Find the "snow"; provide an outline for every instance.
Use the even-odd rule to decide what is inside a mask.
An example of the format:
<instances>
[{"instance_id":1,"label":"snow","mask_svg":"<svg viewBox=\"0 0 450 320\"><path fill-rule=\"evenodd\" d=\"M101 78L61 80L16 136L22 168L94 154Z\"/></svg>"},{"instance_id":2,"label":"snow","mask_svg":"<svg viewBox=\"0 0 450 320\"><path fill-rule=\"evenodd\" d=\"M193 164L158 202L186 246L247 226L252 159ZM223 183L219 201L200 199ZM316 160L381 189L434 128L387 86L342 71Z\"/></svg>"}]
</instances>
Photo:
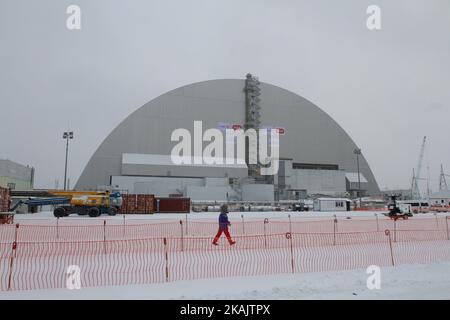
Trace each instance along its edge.
<instances>
[{"instance_id":1,"label":"snow","mask_svg":"<svg viewBox=\"0 0 450 320\"><path fill-rule=\"evenodd\" d=\"M206 279L191 281L180 281L148 285L122 286L91 288L83 288L79 290L57 289L47 290L0 292L0 299L195 299L234 299L238 300L277 299L450 299L450 262L408 265L381 268L381 289L369 290L366 285L368 275L365 269L337 272L286 274L267 276Z\"/></svg>"},{"instance_id":2,"label":"snow","mask_svg":"<svg viewBox=\"0 0 450 320\"><path fill-rule=\"evenodd\" d=\"M262 219L266 218L273 219L288 219L289 215L293 218L300 218L314 220L319 220L327 218L334 218L335 214L338 218L373 218L377 215L384 218L383 212L377 211L356 211L334 212L313 212L315 211L301 212L269 211L263 212L230 212L228 215L230 219L240 220L242 215L246 219ZM185 219L188 215L188 219L197 220L212 220L216 221L219 213L217 212L192 212L188 214L182 213L144 214L128 214L124 216L128 220L176 220ZM30 220L50 220L57 221L50 210L33 214L17 214L15 217L15 222ZM115 216L102 215L100 218L81 217L76 215L72 215L68 217L61 218L60 220L87 221L111 221L118 220L123 221L124 215L119 214ZM413 218L428 218L436 216L443 216L450 215L450 213L426 213L422 214L416 214Z\"/></svg>"},{"instance_id":3,"label":"snow","mask_svg":"<svg viewBox=\"0 0 450 320\"><path fill-rule=\"evenodd\" d=\"M311 273L282 274L261 276L235 277L189 280L143 285L111 286L92 288L84 288L80 290L52 289L25 291L0 292L0 299L239 299L411 299L450 299L450 262L438 262L434 259L426 260L413 260L432 263L411 265L405 264L394 267L382 266L382 279L381 290L369 290L366 286L367 275L365 269L341 271L330 271ZM289 215L297 221L316 221L333 219L335 216L343 220L375 220L375 213L381 219L391 221L380 212L368 211L352 211L350 212L233 212L229 214L231 221L241 221L242 215L246 221L261 220L265 218L288 221ZM218 212L203 212L186 214L125 215L127 224L136 224L178 221L187 217L190 221L217 221ZM118 215L114 217L104 216L98 218L80 217L75 215L58 220L60 224L73 225L102 224L105 219L109 225L123 223L124 215ZM36 214L21 214L15 216L15 222L25 224L37 224L54 225L57 221L52 212L41 212ZM418 214L408 220L412 222L437 216L448 216L448 213L429 213L427 214ZM424 251L419 255L426 258L437 242L423 242ZM358 267L364 267L371 261L364 261ZM409 257L411 251L405 250L405 257ZM357 251L367 253L367 248ZM405 258L403 263L412 263ZM439 246L447 250L447 246ZM333 258L334 262L341 260ZM341 257L346 256L341 252Z\"/></svg>"}]
</instances>

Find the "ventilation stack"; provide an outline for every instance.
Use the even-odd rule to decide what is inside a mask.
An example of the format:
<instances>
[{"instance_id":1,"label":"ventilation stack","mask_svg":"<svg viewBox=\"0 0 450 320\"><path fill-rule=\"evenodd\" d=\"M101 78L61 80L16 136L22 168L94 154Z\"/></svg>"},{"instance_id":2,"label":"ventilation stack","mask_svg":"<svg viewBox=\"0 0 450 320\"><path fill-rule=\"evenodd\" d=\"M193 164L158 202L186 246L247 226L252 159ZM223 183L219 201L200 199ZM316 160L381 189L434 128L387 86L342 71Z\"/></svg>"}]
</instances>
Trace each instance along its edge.
<instances>
[{"instance_id":1,"label":"ventilation stack","mask_svg":"<svg viewBox=\"0 0 450 320\"><path fill-rule=\"evenodd\" d=\"M252 76L250 73L246 75L245 90L246 97L245 102L246 115L245 120L245 130L254 129L257 133L261 126L260 119L261 116L260 111L260 83L257 77ZM258 155L258 133L256 139L246 139L246 160L248 168L248 176L251 178L258 179L260 170L259 164L249 164L249 150L256 150Z\"/></svg>"}]
</instances>

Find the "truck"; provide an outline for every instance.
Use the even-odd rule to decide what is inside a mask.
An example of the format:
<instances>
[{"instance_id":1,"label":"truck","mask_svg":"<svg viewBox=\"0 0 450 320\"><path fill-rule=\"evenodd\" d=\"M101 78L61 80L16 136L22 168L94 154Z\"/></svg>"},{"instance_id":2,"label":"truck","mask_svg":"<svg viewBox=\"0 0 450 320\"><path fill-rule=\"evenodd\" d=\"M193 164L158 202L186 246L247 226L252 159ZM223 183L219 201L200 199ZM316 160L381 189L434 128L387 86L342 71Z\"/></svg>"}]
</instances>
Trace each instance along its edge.
<instances>
[{"instance_id":1,"label":"truck","mask_svg":"<svg viewBox=\"0 0 450 320\"><path fill-rule=\"evenodd\" d=\"M401 219L406 220L409 218L407 217L412 217L413 215L411 211L411 204L402 202L397 200L397 196L396 195L392 195L388 204L388 211L387 216L394 220Z\"/></svg>"},{"instance_id":2,"label":"truck","mask_svg":"<svg viewBox=\"0 0 450 320\"><path fill-rule=\"evenodd\" d=\"M102 191L98 192L90 191L82 192L84 191L50 191L53 195L66 197L68 200L68 204L60 206L54 209L54 217L65 217L71 214L86 215L93 217L97 217L103 214L107 214L113 217L119 211L123 201L120 192L116 192Z\"/></svg>"}]
</instances>

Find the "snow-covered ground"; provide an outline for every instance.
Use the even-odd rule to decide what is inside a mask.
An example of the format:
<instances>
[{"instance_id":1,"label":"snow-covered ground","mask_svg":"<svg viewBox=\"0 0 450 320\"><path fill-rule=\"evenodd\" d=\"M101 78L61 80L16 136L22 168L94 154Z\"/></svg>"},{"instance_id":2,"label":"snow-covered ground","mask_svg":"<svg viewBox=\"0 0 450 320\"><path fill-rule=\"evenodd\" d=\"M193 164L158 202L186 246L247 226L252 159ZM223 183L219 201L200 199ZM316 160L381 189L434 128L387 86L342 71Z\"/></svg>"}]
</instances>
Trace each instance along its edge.
<instances>
[{"instance_id":1,"label":"snow-covered ground","mask_svg":"<svg viewBox=\"0 0 450 320\"><path fill-rule=\"evenodd\" d=\"M83 288L79 290L62 289L26 291L0 292L0 299L235 299L239 300L252 299L450 299L450 262L437 263L420 265L406 265L395 267L381 267L381 288L370 290L366 286L368 275L365 270L353 270L349 271L275 275L269 276L224 278L216 279L206 279L191 281L180 281L160 284L93 288Z\"/></svg>"},{"instance_id":2,"label":"snow-covered ground","mask_svg":"<svg viewBox=\"0 0 450 320\"><path fill-rule=\"evenodd\" d=\"M353 211L347 212L295 212L273 211L266 211L262 212L230 212L229 215L230 219L241 219L241 216L251 219L264 218L288 218L288 216L301 218L316 219L334 217L335 214L339 217L373 217L375 213L382 215L382 212L370 212L372 211L362 212ZM156 213L154 214L141 215L137 214L129 214L125 215L126 219L141 220L177 220L186 218L186 213L166 213L162 214ZM46 211L33 214L18 214L14 217L17 221L22 220L33 220L38 219L49 220L56 220L51 211ZM105 215L97 218L92 218L85 216L72 215L60 219L69 220L106 220L122 220L124 216L119 214L113 217ZM192 212L187 215L191 219L200 220L205 219L207 220L216 219L219 213L217 212Z\"/></svg>"},{"instance_id":3,"label":"snow-covered ground","mask_svg":"<svg viewBox=\"0 0 450 320\"><path fill-rule=\"evenodd\" d=\"M335 214L339 218L350 218L355 219L359 218L363 219L374 218L376 214L380 217L384 217L383 213L379 211L361 211L327 212L313 212L315 211L304 212L265 211L267 212L230 212L229 215L230 220L241 220L242 216L246 219L262 219L266 218L273 219L288 219L289 215L293 218L297 219L302 218L306 220L317 220L333 218ZM216 220L218 216L218 212L192 212L188 214L182 213L149 214L145 215L131 214L124 215L127 221L134 220L176 220L185 219L188 215L188 219L197 220ZM56 221L52 211L46 211L33 214L18 214L14 217L16 222L25 222L28 220L32 220L36 221L41 220L52 221ZM112 221L116 220L123 221L124 216L120 214L112 217L106 215L96 218L91 218L87 216L81 216L73 215L59 219L66 221L104 221L102 220ZM413 219L434 217L435 215L440 216L450 216L450 213L427 213L425 214L418 214L414 215Z\"/></svg>"},{"instance_id":4,"label":"snow-covered ground","mask_svg":"<svg viewBox=\"0 0 450 320\"><path fill-rule=\"evenodd\" d=\"M84 288L80 290L52 289L25 291L0 292L0 299L450 299L450 261L429 264L403 265L392 267L382 267L381 290L370 290L365 286L368 275L363 269L338 272L328 272L284 274L265 276L217 278L142 285ZM231 221L241 221L242 215L246 221L267 219L288 220L288 215L297 221L331 220L335 215L340 219L352 221L357 220L375 220L376 213L380 219L391 220L383 216L381 212L233 212L229 214ZM152 222L171 222L186 218L192 221L217 221L218 212L205 212L203 213L177 214L125 215L127 224L140 224ZM119 215L114 217L104 216L98 218L80 217L76 215L59 219L60 225L77 225L102 224L105 219L108 225L121 224L125 216ZM15 216L15 222L26 224L54 225L57 220L51 212L41 212L37 214L23 214ZM408 221L416 221L423 218L435 217L434 213L416 215ZM449 213L438 213L437 216L447 216ZM445 225L438 224L442 230Z\"/></svg>"}]
</instances>

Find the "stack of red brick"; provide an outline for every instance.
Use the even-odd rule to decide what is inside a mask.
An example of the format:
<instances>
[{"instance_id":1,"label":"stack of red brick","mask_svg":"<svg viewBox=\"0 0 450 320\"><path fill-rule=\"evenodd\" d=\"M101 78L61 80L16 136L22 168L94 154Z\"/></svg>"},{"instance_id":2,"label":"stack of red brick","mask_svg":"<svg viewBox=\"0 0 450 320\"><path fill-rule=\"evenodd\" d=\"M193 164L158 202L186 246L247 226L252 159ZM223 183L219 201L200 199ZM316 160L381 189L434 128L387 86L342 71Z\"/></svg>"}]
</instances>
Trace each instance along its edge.
<instances>
[{"instance_id":1,"label":"stack of red brick","mask_svg":"<svg viewBox=\"0 0 450 320\"><path fill-rule=\"evenodd\" d=\"M10 203L10 194L9 189L4 188L0 187L0 212L7 212L9 211Z\"/></svg>"},{"instance_id":2,"label":"stack of red brick","mask_svg":"<svg viewBox=\"0 0 450 320\"><path fill-rule=\"evenodd\" d=\"M150 214L154 213L154 195L140 194L127 194L123 195L122 194L123 202L121 209L121 213L128 214Z\"/></svg>"},{"instance_id":3,"label":"stack of red brick","mask_svg":"<svg viewBox=\"0 0 450 320\"><path fill-rule=\"evenodd\" d=\"M190 213L190 198L174 197L155 197L154 195L144 194L122 194L123 202L121 208L121 213L126 214L151 214L156 212L161 213Z\"/></svg>"}]
</instances>

